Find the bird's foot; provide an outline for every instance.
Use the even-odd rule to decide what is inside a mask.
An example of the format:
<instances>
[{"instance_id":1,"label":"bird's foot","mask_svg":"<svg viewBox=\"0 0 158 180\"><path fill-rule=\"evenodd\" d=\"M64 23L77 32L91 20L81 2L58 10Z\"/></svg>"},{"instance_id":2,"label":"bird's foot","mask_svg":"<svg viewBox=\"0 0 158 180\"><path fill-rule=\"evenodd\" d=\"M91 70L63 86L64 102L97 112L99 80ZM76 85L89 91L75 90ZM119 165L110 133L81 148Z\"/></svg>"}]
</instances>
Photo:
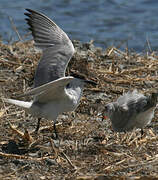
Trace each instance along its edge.
<instances>
[{"instance_id":1,"label":"bird's foot","mask_svg":"<svg viewBox=\"0 0 158 180\"><path fill-rule=\"evenodd\" d=\"M59 139L58 132L56 128L56 124L55 122L53 126L54 130L54 133L52 135L52 139L56 140Z\"/></svg>"}]
</instances>

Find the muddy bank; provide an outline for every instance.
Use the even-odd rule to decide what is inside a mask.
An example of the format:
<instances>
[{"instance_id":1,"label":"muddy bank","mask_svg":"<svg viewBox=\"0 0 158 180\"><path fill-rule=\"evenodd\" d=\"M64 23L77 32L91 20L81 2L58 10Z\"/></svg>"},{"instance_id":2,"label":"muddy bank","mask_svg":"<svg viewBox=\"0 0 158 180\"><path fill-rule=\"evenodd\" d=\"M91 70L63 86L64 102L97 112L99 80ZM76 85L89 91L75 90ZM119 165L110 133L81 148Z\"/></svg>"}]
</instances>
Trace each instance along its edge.
<instances>
[{"instance_id":1,"label":"muddy bank","mask_svg":"<svg viewBox=\"0 0 158 180\"><path fill-rule=\"evenodd\" d=\"M114 100L125 91L136 88L141 92L147 94L152 92L158 89L157 73L158 67L158 56L157 52L142 54L138 54L126 49L122 51L114 47L110 47L105 50L93 46L93 42L83 44L77 41L73 41L75 46L76 52L67 69L67 74L74 72L85 74L88 78L94 80L99 84L95 87L89 86L85 87L84 93L79 106L75 112L65 113L59 116L57 126L61 143L60 148L56 148L50 137L52 132L51 123L43 118L41 124L41 129L38 135L31 133L35 128L37 123L37 119L26 113L22 109L1 101L0 106L0 178L7 179L97 179L99 180L107 178L122 179L125 177L134 177L138 179L142 176L147 176L158 177L158 140L157 136L158 130L157 125L158 111L155 112L155 116L151 124L144 129L145 133L141 139L139 130L128 133L114 133L109 120L103 120L98 115L106 103ZM34 72L42 52L37 51L33 46L33 41L28 41L24 42L17 42L11 45L0 44L0 96L14 98L15 95L20 94L31 88L33 84L33 80ZM27 129L33 138L28 143L18 134L17 129L23 134ZM27 98L22 100L32 100Z\"/></svg>"}]
</instances>

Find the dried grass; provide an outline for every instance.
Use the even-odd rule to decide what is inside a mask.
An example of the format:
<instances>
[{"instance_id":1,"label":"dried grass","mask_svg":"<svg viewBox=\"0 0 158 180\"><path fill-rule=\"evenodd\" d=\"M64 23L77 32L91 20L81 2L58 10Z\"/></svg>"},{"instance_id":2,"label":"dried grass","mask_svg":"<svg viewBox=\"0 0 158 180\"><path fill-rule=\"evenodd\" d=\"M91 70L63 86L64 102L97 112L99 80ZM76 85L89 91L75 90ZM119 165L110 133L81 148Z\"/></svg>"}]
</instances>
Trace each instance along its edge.
<instances>
[{"instance_id":1,"label":"dried grass","mask_svg":"<svg viewBox=\"0 0 158 180\"><path fill-rule=\"evenodd\" d=\"M124 92L136 88L141 92L147 94L152 92L158 89L157 77L158 63L158 54L154 52L143 55L131 52L127 48L124 52L114 47L110 47L105 51L99 48L93 47L93 42L82 44L77 41L73 41L77 51L69 65L66 73L71 74L71 70L86 74L87 77L97 81L98 83L97 87L87 87L84 92L84 95L79 106L75 112L71 113L65 113L58 118L58 123L57 127L61 141L59 150L50 140L51 132L51 128L47 128L51 123L43 118L41 127L47 127L42 129L38 135L32 133L33 143L29 144L25 143L22 137L18 136L9 124L16 125L19 130L23 132L26 128L30 133L34 130L37 122L37 119L27 114L20 108L1 102L0 107L0 178L7 179L74 179L83 180L94 179L98 180L107 179L158 179L158 140L157 133L158 131L157 124L158 111L155 112L155 117L149 127L146 127L144 136L140 138L140 132L136 130L128 133L113 133L109 119L103 122L98 115L101 111L104 104L114 100ZM34 49L32 40L24 42L16 42L11 45L0 44L0 93L1 97L9 97L14 98L15 95L20 94L32 87L35 68L42 53Z\"/></svg>"}]
</instances>

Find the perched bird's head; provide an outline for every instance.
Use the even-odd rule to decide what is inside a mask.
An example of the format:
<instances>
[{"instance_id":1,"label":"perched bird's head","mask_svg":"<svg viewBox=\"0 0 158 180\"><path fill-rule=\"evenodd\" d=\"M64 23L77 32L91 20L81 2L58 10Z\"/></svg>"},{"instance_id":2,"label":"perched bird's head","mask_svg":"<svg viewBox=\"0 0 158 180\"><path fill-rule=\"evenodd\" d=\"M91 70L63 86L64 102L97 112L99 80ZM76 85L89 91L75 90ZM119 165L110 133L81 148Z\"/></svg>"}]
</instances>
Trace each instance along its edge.
<instances>
[{"instance_id":1,"label":"perched bird's head","mask_svg":"<svg viewBox=\"0 0 158 180\"><path fill-rule=\"evenodd\" d=\"M109 103L107 104L106 104L103 110L103 119L105 119L110 118L116 109L115 104L113 103Z\"/></svg>"}]
</instances>

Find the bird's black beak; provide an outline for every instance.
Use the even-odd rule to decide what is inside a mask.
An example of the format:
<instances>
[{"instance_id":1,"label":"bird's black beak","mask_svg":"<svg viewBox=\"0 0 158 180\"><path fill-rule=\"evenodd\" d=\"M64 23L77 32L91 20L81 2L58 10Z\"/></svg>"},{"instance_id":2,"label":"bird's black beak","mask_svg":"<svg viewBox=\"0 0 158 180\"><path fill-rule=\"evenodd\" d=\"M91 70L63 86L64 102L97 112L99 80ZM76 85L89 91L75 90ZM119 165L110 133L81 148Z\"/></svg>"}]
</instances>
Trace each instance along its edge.
<instances>
[{"instance_id":1,"label":"bird's black beak","mask_svg":"<svg viewBox=\"0 0 158 180\"><path fill-rule=\"evenodd\" d=\"M84 80L85 83L90 84L96 86L97 84L95 81L91 80Z\"/></svg>"},{"instance_id":2,"label":"bird's black beak","mask_svg":"<svg viewBox=\"0 0 158 180\"><path fill-rule=\"evenodd\" d=\"M97 84L95 81L91 80L88 79L84 74L77 72L71 71L71 75L76 78L83 80L85 83L90 84L96 86Z\"/></svg>"}]
</instances>

